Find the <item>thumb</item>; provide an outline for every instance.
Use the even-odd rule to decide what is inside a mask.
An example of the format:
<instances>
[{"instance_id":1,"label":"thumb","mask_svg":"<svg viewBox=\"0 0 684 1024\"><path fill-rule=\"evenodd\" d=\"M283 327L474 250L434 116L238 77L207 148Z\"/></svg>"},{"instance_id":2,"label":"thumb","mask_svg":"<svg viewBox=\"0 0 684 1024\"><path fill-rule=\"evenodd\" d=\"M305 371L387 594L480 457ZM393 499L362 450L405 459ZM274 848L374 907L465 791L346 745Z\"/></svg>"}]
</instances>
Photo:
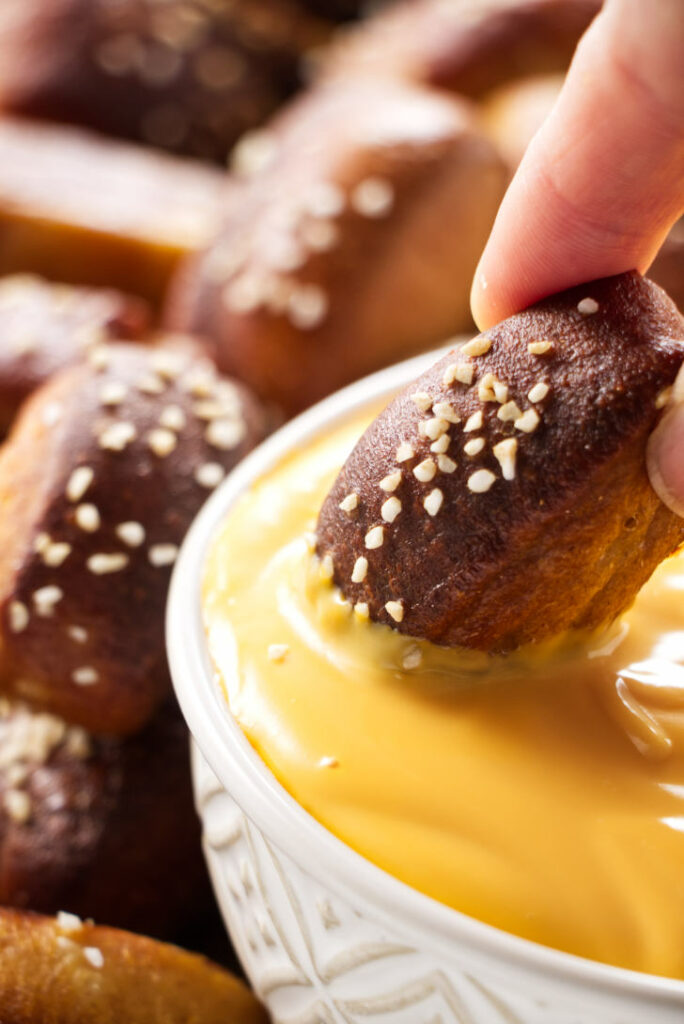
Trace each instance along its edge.
<instances>
[{"instance_id":1,"label":"thumb","mask_svg":"<svg viewBox=\"0 0 684 1024\"><path fill-rule=\"evenodd\" d=\"M684 516L684 366L678 374L667 409L649 440L647 455L647 465L651 484L662 501L673 511L680 516Z\"/></svg>"},{"instance_id":2,"label":"thumb","mask_svg":"<svg viewBox=\"0 0 684 1024\"><path fill-rule=\"evenodd\" d=\"M558 102L526 152L504 199L474 280L471 299L474 319L482 330L545 296L583 282L633 269L646 270L668 231L682 211L684 167L684 2L680 0L606 0L606 5L580 42Z\"/></svg>"}]
</instances>

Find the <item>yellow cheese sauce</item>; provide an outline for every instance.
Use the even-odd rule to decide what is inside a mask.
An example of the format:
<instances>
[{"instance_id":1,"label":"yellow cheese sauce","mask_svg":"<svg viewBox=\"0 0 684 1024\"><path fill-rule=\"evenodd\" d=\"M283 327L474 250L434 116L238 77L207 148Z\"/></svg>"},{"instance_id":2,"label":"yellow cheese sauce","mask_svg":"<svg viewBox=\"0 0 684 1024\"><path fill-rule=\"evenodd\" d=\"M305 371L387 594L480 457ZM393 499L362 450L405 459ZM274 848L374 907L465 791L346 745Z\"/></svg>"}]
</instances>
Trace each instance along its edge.
<instances>
[{"instance_id":1,"label":"yellow cheese sauce","mask_svg":"<svg viewBox=\"0 0 684 1024\"><path fill-rule=\"evenodd\" d=\"M215 539L206 567L203 605L210 647L234 716L257 751L296 800L342 840L393 875L445 904L510 932L572 953L642 971L684 979L684 555L661 565L623 621L601 637L578 637L503 661L420 643L359 617L322 576L310 544L318 509L346 456L371 416L351 420L285 461L242 498Z\"/></svg>"}]
</instances>

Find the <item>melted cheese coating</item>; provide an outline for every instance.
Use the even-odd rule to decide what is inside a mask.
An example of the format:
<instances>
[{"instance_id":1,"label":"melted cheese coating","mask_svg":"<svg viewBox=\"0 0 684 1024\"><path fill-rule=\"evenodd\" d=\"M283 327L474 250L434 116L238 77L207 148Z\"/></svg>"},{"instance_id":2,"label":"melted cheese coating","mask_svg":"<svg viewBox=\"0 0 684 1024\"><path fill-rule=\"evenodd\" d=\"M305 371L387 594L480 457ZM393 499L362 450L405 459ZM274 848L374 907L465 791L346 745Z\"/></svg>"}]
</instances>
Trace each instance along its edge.
<instances>
[{"instance_id":1,"label":"melted cheese coating","mask_svg":"<svg viewBox=\"0 0 684 1024\"><path fill-rule=\"evenodd\" d=\"M659 568L623 621L604 636L567 639L502 661L416 642L358 616L321 573L310 544L318 509L346 456L371 416L348 422L283 462L235 505L212 547L205 573L204 614L212 656L222 678L230 709L252 744L288 791L319 821L356 850L398 878L446 904L507 931L575 954L638 970L684 979L684 555L673 558Z\"/></svg>"}]
</instances>

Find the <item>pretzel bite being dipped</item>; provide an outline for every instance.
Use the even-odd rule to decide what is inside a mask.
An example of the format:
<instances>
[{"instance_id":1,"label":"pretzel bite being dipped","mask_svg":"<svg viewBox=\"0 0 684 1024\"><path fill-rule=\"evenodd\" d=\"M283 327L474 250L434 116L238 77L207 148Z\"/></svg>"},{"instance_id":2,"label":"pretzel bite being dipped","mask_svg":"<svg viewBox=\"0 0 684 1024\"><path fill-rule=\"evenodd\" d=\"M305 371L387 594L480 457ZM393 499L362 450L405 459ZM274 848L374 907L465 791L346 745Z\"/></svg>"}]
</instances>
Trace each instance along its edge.
<instances>
[{"instance_id":1,"label":"pretzel bite being dipped","mask_svg":"<svg viewBox=\"0 0 684 1024\"><path fill-rule=\"evenodd\" d=\"M232 205L219 236L201 257L188 261L170 290L167 323L173 329L188 330L217 339L219 365L292 414L352 379L412 352L425 348L471 323L468 298L471 278L505 185L506 169L489 141L481 134L472 108L460 101L396 82L346 83L318 87L290 107L269 130L270 160L241 187L240 201Z\"/></svg>"},{"instance_id":2,"label":"pretzel bite being dipped","mask_svg":"<svg viewBox=\"0 0 684 1024\"><path fill-rule=\"evenodd\" d=\"M13 1024L179 1024L267 1024L268 1018L254 996L234 977L207 959L141 936L84 922L71 913L61 912L55 919L13 910L0 910L0 1003L3 1021Z\"/></svg>"},{"instance_id":3,"label":"pretzel bite being dipped","mask_svg":"<svg viewBox=\"0 0 684 1024\"><path fill-rule=\"evenodd\" d=\"M662 504L648 483L644 449L684 357L684 324L674 305L659 288L633 272L570 289L512 317L444 357L389 405L363 436L346 463L323 506L318 523L318 548L346 599L367 605L371 617L407 634L444 644L500 653L574 629L595 629L610 622L629 605L654 568L684 540L684 523Z\"/></svg>"},{"instance_id":4,"label":"pretzel bite being dipped","mask_svg":"<svg viewBox=\"0 0 684 1024\"><path fill-rule=\"evenodd\" d=\"M95 737L49 713L33 711L25 705L1 699L0 704L0 904L52 913L66 906L80 915L165 938L173 937L211 911L212 899L201 852L199 823L194 810L190 779L187 730L173 701L167 703L140 734L124 740Z\"/></svg>"},{"instance_id":5,"label":"pretzel bite being dipped","mask_svg":"<svg viewBox=\"0 0 684 1024\"><path fill-rule=\"evenodd\" d=\"M102 132L191 155L223 161L235 140L246 130L259 124L298 85L298 60L307 49L326 40L329 26L305 10L296 0L163 0L64 0L47 4L42 0L4 0L0 28L0 109L21 115L84 125Z\"/></svg>"},{"instance_id":6,"label":"pretzel bite being dipped","mask_svg":"<svg viewBox=\"0 0 684 1024\"><path fill-rule=\"evenodd\" d=\"M58 373L26 402L0 458L0 689L99 733L123 734L142 727L169 689L163 639L163 612L170 571L180 542L202 502L227 472L267 432L263 412L245 390L217 374L212 364L178 347L153 349L120 343L96 348L87 362Z\"/></svg>"},{"instance_id":7,"label":"pretzel bite being dipped","mask_svg":"<svg viewBox=\"0 0 684 1024\"><path fill-rule=\"evenodd\" d=\"M224 174L212 167L72 128L2 117L0 121L0 274L35 273L56 281L118 289L159 303L178 260L206 244L213 231L219 211L226 207L230 187Z\"/></svg>"},{"instance_id":8,"label":"pretzel bite being dipped","mask_svg":"<svg viewBox=\"0 0 684 1024\"><path fill-rule=\"evenodd\" d=\"M139 340L149 327L149 310L143 301L112 290L99 290L51 284L31 275L15 275L0 280L0 434L6 433L22 401L42 383L58 370L84 358L93 347L107 340Z\"/></svg>"},{"instance_id":9,"label":"pretzel bite being dipped","mask_svg":"<svg viewBox=\"0 0 684 1024\"><path fill-rule=\"evenodd\" d=\"M601 7L603 0L495 0L485 3L469 0L402 0L365 22L341 33L339 41L324 54L319 71L325 75L398 77L475 98L515 78L564 70L568 66L577 42Z\"/></svg>"}]
</instances>

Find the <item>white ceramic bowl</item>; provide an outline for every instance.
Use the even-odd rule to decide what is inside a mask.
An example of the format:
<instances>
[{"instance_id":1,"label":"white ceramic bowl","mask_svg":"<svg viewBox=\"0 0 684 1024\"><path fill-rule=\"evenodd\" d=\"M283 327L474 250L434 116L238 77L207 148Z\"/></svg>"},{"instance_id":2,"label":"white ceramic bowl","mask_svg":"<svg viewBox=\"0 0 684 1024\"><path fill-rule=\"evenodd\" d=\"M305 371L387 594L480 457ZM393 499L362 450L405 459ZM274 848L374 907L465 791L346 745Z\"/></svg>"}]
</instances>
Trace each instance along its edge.
<instances>
[{"instance_id":1,"label":"white ceramic bowl","mask_svg":"<svg viewBox=\"0 0 684 1024\"><path fill-rule=\"evenodd\" d=\"M354 411L391 394L436 359L434 352L383 371L334 395L287 425L247 458L207 503L187 537L174 572L168 614L168 646L175 689L194 738L194 771L197 803L203 820L206 855L219 902L235 946L254 987L278 1024L676 1024L684 1023L684 983L613 968L536 945L466 917L399 882L345 845L316 821L281 787L232 720L210 664L200 614L200 588L203 565L211 538L237 497L286 454L316 437Z\"/></svg>"}]
</instances>

